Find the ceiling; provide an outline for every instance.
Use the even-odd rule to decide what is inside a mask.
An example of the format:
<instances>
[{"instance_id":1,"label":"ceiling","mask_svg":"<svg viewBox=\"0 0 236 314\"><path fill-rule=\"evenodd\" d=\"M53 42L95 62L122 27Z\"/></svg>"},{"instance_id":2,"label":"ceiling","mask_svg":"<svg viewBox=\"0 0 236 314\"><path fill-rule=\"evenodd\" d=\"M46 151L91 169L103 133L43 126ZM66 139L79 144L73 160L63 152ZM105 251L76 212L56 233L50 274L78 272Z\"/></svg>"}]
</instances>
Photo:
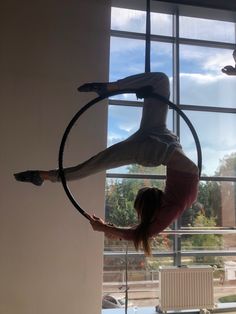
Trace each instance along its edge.
<instances>
[{"instance_id":1,"label":"ceiling","mask_svg":"<svg viewBox=\"0 0 236 314\"><path fill-rule=\"evenodd\" d=\"M195 6L202 7L220 9L234 11L236 11L236 1L234 0L227 0L229 1L223 0L166 0L163 2L169 2L178 4L182 4Z\"/></svg>"},{"instance_id":2,"label":"ceiling","mask_svg":"<svg viewBox=\"0 0 236 314\"><path fill-rule=\"evenodd\" d=\"M177 7L179 14L189 16L198 17L216 20L220 20L232 22L236 23L236 0L151 0L151 8L152 12L158 12L162 13L173 14L176 12ZM146 5L148 0L111 0L113 6L118 7L137 10L146 10Z\"/></svg>"}]
</instances>

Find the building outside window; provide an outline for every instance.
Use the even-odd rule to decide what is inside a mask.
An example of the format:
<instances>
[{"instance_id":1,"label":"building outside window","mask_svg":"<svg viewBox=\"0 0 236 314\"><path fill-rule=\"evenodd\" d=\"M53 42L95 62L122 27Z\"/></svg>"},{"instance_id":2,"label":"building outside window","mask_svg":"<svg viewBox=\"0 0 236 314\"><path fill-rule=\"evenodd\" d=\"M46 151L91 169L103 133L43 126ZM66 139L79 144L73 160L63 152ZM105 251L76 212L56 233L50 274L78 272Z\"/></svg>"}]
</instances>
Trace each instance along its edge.
<instances>
[{"instance_id":1,"label":"building outside window","mask_svg":"<svg viewBox=\"0 0 236 314\"><path fill-rule=\"evenodd\" d=\"M159 292L159 282L158 271L160 266L171 265L210 265L214 267L214 297L217 304L223 296L236 295L235 267L236 261L236 233L234 228L236 224L236 94L236 77L228 76L222 73L221 69L226 65L235 65L232 55L236 45L235 23L227 18L219 18L219 12L215 15L212 9L210 19L199 15L193 10L183 14L176 8L171 11L159 10L157 5L151 15L151 71L165 72L170 79L171 89L170 100L179 106L193 123L200 140L203 157L203 166L197 201L167 230L211 230L210 234L201 233L184 235L165 234L159 235L153 240L153 257L145 257L142 251L136 252L132 244L124 241L116 241L105 238L103 294L113 296L121 300L124 296L125 272L125 253L128 248L128 266L129 304L135 306L154 306L158 304ZM144 72L145 44L145 11L132 8L116 7L114 2L111 15L110 66L110 82L131 75ZM106 219L116 225L125 226L132 225L136 220L133 204L134 198L139 188L143 186L155 186L162 188L165 183L166 167L147 168L136 165L129 165L108 171L106 185ZM109 100L108 133L108 146L125 139L138 129L142 108L142 101L137 101L135 95L117 95ZM197 153L193 137L185 122L170 108L166 127L177 133L186 155L197 163Z\"/></svg>"}]
</instances>

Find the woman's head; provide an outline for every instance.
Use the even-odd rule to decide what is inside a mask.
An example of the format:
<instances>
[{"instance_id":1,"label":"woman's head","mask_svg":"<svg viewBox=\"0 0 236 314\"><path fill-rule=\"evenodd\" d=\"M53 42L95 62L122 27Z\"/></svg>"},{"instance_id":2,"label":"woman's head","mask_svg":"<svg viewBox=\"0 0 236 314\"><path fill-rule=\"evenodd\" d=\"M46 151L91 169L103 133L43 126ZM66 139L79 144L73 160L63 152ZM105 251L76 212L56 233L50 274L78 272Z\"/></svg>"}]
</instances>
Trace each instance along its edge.
<instances>
[{"instance_id":1,"label":"woman's head","mask_svg":"<svg viewBox=\"0 0 236 314\"><path fill-rule=\"evenodd\" d=\"M144 251L148 256L151 251L149 241L148 230L150 225L153 221L156 213L161 205L162 191L157 188L145 187L139 190L137 194L136 198L134 202L134 207L138 215L139 220L139 224L136 229L136 234L134 242L135 248L138 249L142 243Z\"/></svg>"},{"instance_id":2,"label":"woman's head","mask_svg":"<svg viewBox=\"0 0 236 314\"><path fill-rule=\"evenodd\" d=\"M137 212L139 218L141 222L143 222L149 220L149 221L153 219L154 214L160 205L161 199L162 191L157 188L145 187L139 190L135 199L134 203L134 207Z\"/></svg>"}]
</instances>

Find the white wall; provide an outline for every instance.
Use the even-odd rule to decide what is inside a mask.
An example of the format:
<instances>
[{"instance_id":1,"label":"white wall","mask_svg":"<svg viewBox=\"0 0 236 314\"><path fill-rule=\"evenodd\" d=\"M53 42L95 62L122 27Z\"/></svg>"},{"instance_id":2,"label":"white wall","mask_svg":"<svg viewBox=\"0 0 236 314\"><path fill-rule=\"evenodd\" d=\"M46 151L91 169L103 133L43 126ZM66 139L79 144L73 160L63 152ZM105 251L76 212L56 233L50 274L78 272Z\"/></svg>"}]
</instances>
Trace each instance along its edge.
<instances>
[{"instance_id":1,"label":"white wall","mask_svg":"<svg viewBox=\"0 0 236 314\"><path fill-rule=\"evenodd\" d=\"M1 44L0 53L1 137L1 172L0 262L0 314L60 314L99 313L101 300L103 236L91 231L89 223L79 215L67 199L60 184L47 183L39 188L29 184L16 182L13 177L13 173L27 169L50 169L57 166L57 155L62 134L67 124L78 109L95 95L78 94L75 88L86 81L107 80L108 74L109 30L109 1L101 0L53 1L3 0L0 5L0 34ZM66 159L68 165L84 160L103 148L106 142L106 103L101 103L84 115L69 141ZM91 212L103 215L104 201L104 173L73 183L73 190L83 206Z\"/></svg>"}]
</instances>

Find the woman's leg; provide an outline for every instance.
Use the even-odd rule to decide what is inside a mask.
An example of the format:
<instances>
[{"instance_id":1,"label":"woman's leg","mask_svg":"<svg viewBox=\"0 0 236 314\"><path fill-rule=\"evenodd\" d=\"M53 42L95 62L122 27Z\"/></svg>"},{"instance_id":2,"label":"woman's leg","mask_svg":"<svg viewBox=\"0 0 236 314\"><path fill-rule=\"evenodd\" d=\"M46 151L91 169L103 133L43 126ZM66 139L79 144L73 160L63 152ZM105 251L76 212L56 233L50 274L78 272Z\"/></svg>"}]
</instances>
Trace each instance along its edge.
<instances>
[{"instance_id":1,"label":"woman's leg","mask_svg":"<svg viewBox=\"0 0 236 314\"><path fill-rule=\"evenodd\" d=\"M128 139L112 146L97 154L81 164L71 167L65 168L64 171L66 179L70 181L80 179L105 170L131 164L137 164L149 167L156 167L162 164L166 164L171 156L175 146L170 146L168 142L164 140L144 134L138 131ZM56 169L47 171L33 170L22 172L14 175L17 181L30 182L36 185L41 185L45 179L52 182L56 182L60 181L59 175L59 171Z\"/></svg>"},{"instance_id":2,"label":"woman's leg","mask_svg":"<svg viewBox=\"0 0 236 314\"><path fill-rule=\"evenodd\" d=\"M160 72L154 72L152 73L145 73L136 75L120 80L117 82L120 89L127 88L140 88L146 86L150 86L153 88L153 92L159 94L164 97L168 100L170 94L169 79L164 73ZM156 98L145 98L144 103L140 128L145 131L157 128L166 128L166 121L168 110L168 102L164 102Z\"/></svg>"},{"instance_id":3,"label":"woman's leg","mask_svg":"<svg viewBox=\"0 0 236 314\"><path fill-rule=\"evenodd\" d=\"M152 72L148 73L143 73L130 76L112 83L115 89L115 84L117 84L118 89L138 89L146 86L150 86L153 88L153 92L159 93L160 94L164 97L168 98L169 96L169 80L167 76L164 73L160 72Z\"/></svg>"},{"instance_id":4,"label":"woman's leg","mask_svg":"<svg viewBox=\"0 0 236 314\"><path fill-rule=\"evenodd\" d=\"M99 153L94 156L86 161L76 166L70 167L64 169L66 179L70 181L73 180L80 179L99 172L102 171L113 168L134 163L139 163L139 161L143 159L142 156L142 151L145 151L145 147L142 146L146 145L146 140L139 141L138 135L136 140L133 136L131 141L128 139L119 143L115 144ZM59 172L56 168L55 170L44 171L36 170L31 170L15 174L16 180L26 182L30 182L36 185L41 185L45 179L54 182L60 181Z\"/></svg>"},{"instance_id":5,"label":"woman's leg","mask_svg":"<svg viewBox=\"0 0 236 314\"><path fill-rule=\"evenodd\" d=\"M99 153L83 163L76 166L65 169L66 178L69 180L79 179L104 170L113 168L128 164L137 163L144 165L156 166L163 162L166 148L166 145L155 140L148 138L144 139L145 128L142 128L142 123L139 131L137 132L127 140L114 145ZM168 78L162 73L143 73L126 78L112 83L108 83L104 88L104 83L100 83L99 88L101 91L101 88L124 89L133 88L138 89L144 86L152 86L154 90L165 96L169 96L169 85ZM59 181L58 170L51 170L49 171L28 171L16 174L15 176L17 180L22 181L31 182L37 185L41 185L44 180ZM163 110L159 108L158 100L154 98L149 98L145 100L144 108L150 106L149 111L150 111L155 104L155 111L152 110L152 115L156 114L155 122L165 123L165 113L163 117ZM91 91L92 85L97 83L86 84L87 91ZM149 123L153 129L153 118L153 117L150 117ZM166 111L167 105L162 103L161 105L165 108L164 111ZM163 125L157 124L154 127L158 128ZM145 121L144 125L149 121Z\"/></svg>"},{"instance_id":6,"label":"woman's leg","mask_svg":"<svg viewBox=\"0 0 236 314\"><path fill-rule=\"evenodd\" d=\"M76 166L67 168L65 170L65 175L67 180L75 180L80 179L99 172L102 171L130 164L135 163L135 154L139 148L140 143L133 141L123 141L109 147L82 163ZM51 173L52 175L55 170L52 170ZM57 170L55 174L59 173ZM57 177L59 179L57 174L56 178Z\"/></svg>"},{"instance_id":7,"label":"woman's leg","mask_svg":"<svg viewBox=\"0 0 236 314\"><path fill-rule=\"evenodd\" d=\"M153 88L153 92L159 94L167 99L169 99L170 92L169 81L168 77L164 73L160 72L154 72L150 73L144 73L133 75L117 81L108 83L88 83L83 85L79 87L79 91L84 92L94 91L100 95L108 91L115 91L125 89L139 89L145 86L150 86ZM165 128L168 109L168 103L160 100L156 98L148 98L148 97L144 99L144 103L142 117L140 127L143 130L149 130L155 128Z\"/></svg>"}]
</instances>

